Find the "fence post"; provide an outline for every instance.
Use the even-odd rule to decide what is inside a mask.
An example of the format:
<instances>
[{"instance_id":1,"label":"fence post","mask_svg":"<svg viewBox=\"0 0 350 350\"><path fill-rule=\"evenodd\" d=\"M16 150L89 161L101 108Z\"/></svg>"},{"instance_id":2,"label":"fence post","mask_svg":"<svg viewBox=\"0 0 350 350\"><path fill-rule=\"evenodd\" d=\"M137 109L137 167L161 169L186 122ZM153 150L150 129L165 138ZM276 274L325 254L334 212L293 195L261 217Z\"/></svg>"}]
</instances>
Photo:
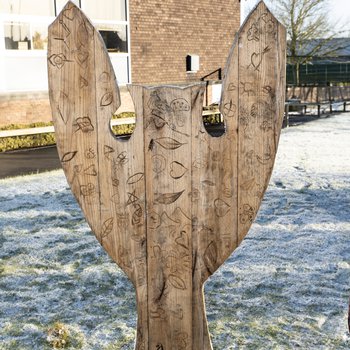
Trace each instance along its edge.
<instances>
[{"instance_id":1,"label":"fence post","mask_svg":"<svg viewBox=\"0 0 350 350\"><path fill-rule=\"evenodd\" d=\"M285 109L283 123L282 127L284 128L289 127L289 105L287 102L285 105Z\"/></svg>"}]
</instances>

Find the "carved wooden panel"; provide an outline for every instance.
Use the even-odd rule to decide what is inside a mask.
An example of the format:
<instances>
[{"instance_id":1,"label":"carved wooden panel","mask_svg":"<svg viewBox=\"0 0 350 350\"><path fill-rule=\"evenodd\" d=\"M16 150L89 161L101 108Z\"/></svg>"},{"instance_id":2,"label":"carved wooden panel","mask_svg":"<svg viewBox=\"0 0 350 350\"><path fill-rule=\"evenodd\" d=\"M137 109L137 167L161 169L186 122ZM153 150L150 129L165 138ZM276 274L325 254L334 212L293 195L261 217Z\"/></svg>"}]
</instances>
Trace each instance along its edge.
<instances>
[{"instance_id":1,"label":"carved wooden panel","mask_svg":"<svg viewBox=\"0 0 350 350\"><path fill-rule=\"evenodd\" d=\"M238 218L238 243L243 239L250 227L257 213L271 175L282 125L285 93L285 75L286 35L284 27L280 25L261 1L240 29L231 51L224 78L220 109L227 121L234 119L238 122L237 135L237 166L239 170L237 182Z\"/></svg>"},{"instance_id":2,"label":"carved wooden panel","mask_svg":"<svg viewBox=\"0 0 350 350\"><path fill-rule=\"evenodd\" d=\"M60 158L69 184L99 242L132 281L136 290L138 317L136 349L197 349L210 350L211 346L207 325L203 296L203 284L227 258L243 239L256 215L271 174L283 117L285 66L285 31L261 2L238 33L229 58L224 81L221 108L226 124L226 133L217 139L208 135L202 123L203 96L205 87L201 82L185 86L128 86L136 109L136 129L128 142L116 140L110 129L110 118L120 105L119 92L112 66L100 35L81 11L69 1L49 29L48 61L50 97Z\"/></svg>"}]
</instances>

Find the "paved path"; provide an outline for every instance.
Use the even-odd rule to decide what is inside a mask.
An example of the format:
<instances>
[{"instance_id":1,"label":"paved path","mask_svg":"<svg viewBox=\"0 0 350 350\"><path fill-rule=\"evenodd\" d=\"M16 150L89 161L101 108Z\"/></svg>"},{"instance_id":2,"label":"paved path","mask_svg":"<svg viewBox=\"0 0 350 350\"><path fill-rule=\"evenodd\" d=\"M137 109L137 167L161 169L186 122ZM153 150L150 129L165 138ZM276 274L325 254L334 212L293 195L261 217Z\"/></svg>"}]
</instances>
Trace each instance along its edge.
<instances>
[{"instance_id":1,"label":"paved path","mask_svg":"<svg viewBox=\"0 0 350 350\"><path fill-rule=\"evenodd\" d=\"M36 173L41 173L49 170L53 170L61 168L56 146L50 146L48 147L43 147L31 149L11 151L11 152L0 153L0 179L3 178L25 175ZM208 130L213 136L220 136L224 131L222 126L209 127ZM124 140L128 139L128 136L121 136L120 139Z\"/></svg>"},{"instance_id":2,"label":"paved path","mask_svg":"<svg viewBox=\"0 0 350 350\"><path fill-rule=\"evenodd\" d=\"M56 146L47 147L24 150L15 151L3 153L0 153L0 178L12 177L13 176L23 175L42 172L50 170L58 169L61 167L58 156Z\"/></svg>"}]
</instances>

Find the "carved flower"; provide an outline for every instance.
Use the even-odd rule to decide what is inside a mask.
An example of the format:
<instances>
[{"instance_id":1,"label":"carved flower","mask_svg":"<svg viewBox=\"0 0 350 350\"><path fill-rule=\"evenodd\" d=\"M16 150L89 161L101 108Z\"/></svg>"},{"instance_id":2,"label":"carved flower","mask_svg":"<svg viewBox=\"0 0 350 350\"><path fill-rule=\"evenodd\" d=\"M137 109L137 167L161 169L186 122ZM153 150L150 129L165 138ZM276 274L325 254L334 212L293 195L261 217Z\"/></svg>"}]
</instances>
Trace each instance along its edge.
<instances>
[{"instance_id":1,"label":"carved flower","mask_svg":"<svg viewBox=\"0 0 350 350\"><path fill-rule=\"evenodd\" d=\"M266 24L266 31L271 34L275 32L275 23L270 19Z\"/></svg>"},{"instance_id":2,"label":"carved flower","mask_svg":"<svg viewBox=\"0 0 350 350\"><path fill-rule=\"evenodd\" d=\"M67 58L62 54L54 54L49 57L49 61L51 64L59 69L61 69L67 61Z\"/></svg>"},{"instance_id":3,"label":"carved flower","mask_svg":"<svg viewBox=\"0 0 350 350\"><path fill-rule=\"evenodd\" d=\"M267 131L272 129L273 127L272 120L270 119L264 119L261 125L260 124L260 129L264 131Z\"/></svg>"},{"instance_id":4,"label":"carved flower","mask_svg":"<svg viewBox=\"0 0 350 350\"><path fill-rule=\"evenodd\" d=\"M240 222L241 224L245 224L249 222L252 223L254 219L255 212L254 208L247 204L246 203L243 207L243 211L240 215Z\"/></svg>"},{"instance_id":5,"label":"carved flower","mask_svg":"<svg viewBox=\"0 0 350 350\"><path fill-rule=\"evenodd\" d=\"M189 196L192 202L198 201L200 197L200 191L198 189L194 188L189 194Z\"/></svg>"},{"instance_id":6,"label":"carved flower","mask_svg":"<svg viewBox=\"0 0 350 350\"><path fill-rule=\"evenodd\" d=\"M239 120L240 120L240 124L244 127L250 126L249 125L249 117L247 117L241 116Z\"/></svg>"},{"instance_id":7,"label":"carved flower","mask_svg":"<svg viewBox=\"0 0 350 350\"><path fill-rule=\"evenodd\" d=\"M158 245L153 247L153 252L154 256L160 264L162 268L163 273L162 278L166 278L167 282L173 287L177 289L187 289L186 284L182 277L183 274L191 268L191 258L188 252L182 253L176 250L162 250L160 246Z\"/></svg>"}]
</instances>

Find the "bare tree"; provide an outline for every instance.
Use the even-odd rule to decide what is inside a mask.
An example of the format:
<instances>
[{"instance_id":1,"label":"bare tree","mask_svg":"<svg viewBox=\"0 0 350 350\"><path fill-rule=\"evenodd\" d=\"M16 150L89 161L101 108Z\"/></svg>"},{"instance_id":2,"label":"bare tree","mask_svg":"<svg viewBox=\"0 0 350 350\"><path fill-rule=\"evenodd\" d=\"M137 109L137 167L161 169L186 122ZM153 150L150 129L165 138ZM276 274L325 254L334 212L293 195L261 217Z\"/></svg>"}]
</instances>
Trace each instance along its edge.
<instances>
[{"instance_id":1,"label":"bare tree","mask_svg":"<svg viewBox=\"0 0 350 350\"><path fill-rule=\"evenodd\" d=\"M315 56L319 57L332 56L339 48L339 41L331 41L340 33L335 33L332 29L332 25L329 20L328 11L328 0L274 0L272 5L276 15L285 26L287 30L288 40L288 63L292 65L296 84L299 84L300 79L299 75L300 65L307 63Z\"/></svg>"}]
</instances>

